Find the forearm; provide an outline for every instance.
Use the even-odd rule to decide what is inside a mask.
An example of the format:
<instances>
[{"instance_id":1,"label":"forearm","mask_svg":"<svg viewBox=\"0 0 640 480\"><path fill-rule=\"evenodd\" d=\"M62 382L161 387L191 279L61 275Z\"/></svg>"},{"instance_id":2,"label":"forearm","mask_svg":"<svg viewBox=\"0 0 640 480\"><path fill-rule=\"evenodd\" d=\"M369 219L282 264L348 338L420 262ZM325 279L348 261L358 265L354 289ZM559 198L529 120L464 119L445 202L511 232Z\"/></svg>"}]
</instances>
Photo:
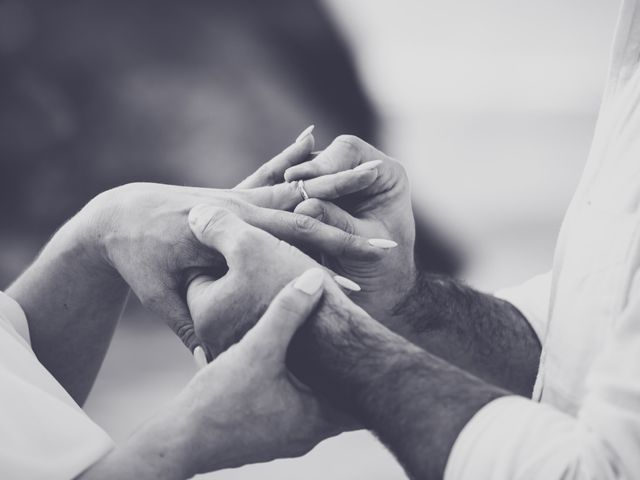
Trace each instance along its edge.
<instances>
[{"instance_id":1,"label":"forearm","mask_svg":"<svg viewBox=\"0 0 640 480\"><path fill-rule=\"evenodd\" d=\"M28 320L32 347L39 360L56 378L78 403L82 404L87 396L102 362L127 296L128 287L114 271L107 268L99 257L99 252L94 249L95 242L92 218L88 218L90 212L83 211L70 220L53 237L30 267L6 290L23 308Z\"/></svg>"},{"instance_id":2,"label":"forearm","mask_svg":"<svg viewBox=\"0 0 640 480\"><path fill-rule=\"evenodd\" d=\"M475 413L492 400L506 394L506 392L466 373L408 342L371 319L337 314L326 306L303 329L291 348L291 363L296 374L305 382L335 405L351 414L366 428L372 430L395 455L412 478L429 479L442 478L450 451L461 430Z\"/></svg>"},{"instance_id":3,"label":"forearm","mask_svg":"<svg viewBox=\"0 0 640 480\"><path fill-rule=\"evenodd\" d=\"M191 477L197 473L196 468L189 456L189 446L188 429L184 412L170 412L166 409L148 421L125 442L114 449L79 476L76 480L111 480L135 478L141 480L184 480Z\"/></svg>"},{"instance_id":4,"label":"forearm","mask_svg":"<svg viewBox=\"0 0 640 480\"><path fill-rule=\"evenodd\" d=\"M541 347L536 335L527 321L514 306L500 299L477 291L451 278L422 272L418 275L414 287L383 321L386 326L418 346L456 366L484 380L516 393L527 396L531 394L537 371Z\"/></svg>"}]
</instances>

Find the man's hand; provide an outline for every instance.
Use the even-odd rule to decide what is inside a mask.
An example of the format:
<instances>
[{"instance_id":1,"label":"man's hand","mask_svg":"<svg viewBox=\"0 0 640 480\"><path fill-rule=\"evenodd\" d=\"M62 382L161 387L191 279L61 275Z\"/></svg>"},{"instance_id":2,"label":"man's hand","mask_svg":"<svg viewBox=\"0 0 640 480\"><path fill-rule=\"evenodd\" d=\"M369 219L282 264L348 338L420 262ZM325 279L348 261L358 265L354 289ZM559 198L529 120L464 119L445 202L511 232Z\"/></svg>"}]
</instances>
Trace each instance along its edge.
<instances>
[{"instance_id":1,"label":"man's hand","mask_svg":"<svg viewBox=\"0 0 640 480\"><path fill-rule=\"evenodd\" d=\"M281 458L296 457L306 453L322 440L341 432L342 415L319 402L314 395L293 378L285 365L286 354L291 338L315 308L323 294L323 284L331 281L322 269L314 267L289 283L278 294L262 317L243 339L201 370L174 401L158 415L153 418L128 441L82 475L82 480L93 480L106 478L185 479L196 474ZM213 296L207 299L211 304L218 300Z\"/></svg>"},{"instance_id":2,"label":"man's hand","mask_svg":"<svg viewBox=\"0 0 640 480\"><path fill-rule=\"evenodd\" d=\"M530 394L536 374L540 352L538 339L525 318L509 303L474 290L451 278L424 272L416 272L414 257L415 231L407 177L401 165L356 137L342 135L314 159L288 168L285 174L285 179L312 178L346 169L373 167L379 173L371 185L334 203L323 200L311 199L298 205L294 211L323 221L359 237L392 239L399 243L397 247L382 252L376 260L363 261L339 250L338 256L326 249L327 266L359 283L364 291L351 296L374 317L388 327L424 349L486 380L524 395Z\"/></svg>"},{"instance_id":3,"label":"man's hand","mask_svg":"<svg viewBox=\"0 0 640 480\"><path fill-rule=\"evenodd\" d=\"M322 300L315 312L299 330L289 348L288 364L296 376L329 402L332 406L345 412L375 434L395 455L411 478L429 480L442 478L451 449L464 426L487 403L506 394L504 390L484 382L416 346L385 327L352 302L333 283L327 283Z\"/></svg>"},{"instance_id":4,"label":"man's hand","mask_svg":"<svg viewBox=\"0 0 640 480\"><path fill-rule=\"evenodd\" d=\"M374 181L364 189L339 199L333 203L324 199L312 198L299 204L294 211L336 227L354 236L368 238L371 244L378 248L378 257L365 260L351 256L347 250L324 250L327 266L359 283L363 290L352 297L373 315L383 321L389 317L390 311L413 285L415 274L414 246L415 242L415 224L412 211L410 189L406 173L399 163L358 138L346 135L339 137L314 159L288 168L285 173L286 180L310 179L352 169L359 171L375 170L377 174Z\"/></svg>"}]
</instances>

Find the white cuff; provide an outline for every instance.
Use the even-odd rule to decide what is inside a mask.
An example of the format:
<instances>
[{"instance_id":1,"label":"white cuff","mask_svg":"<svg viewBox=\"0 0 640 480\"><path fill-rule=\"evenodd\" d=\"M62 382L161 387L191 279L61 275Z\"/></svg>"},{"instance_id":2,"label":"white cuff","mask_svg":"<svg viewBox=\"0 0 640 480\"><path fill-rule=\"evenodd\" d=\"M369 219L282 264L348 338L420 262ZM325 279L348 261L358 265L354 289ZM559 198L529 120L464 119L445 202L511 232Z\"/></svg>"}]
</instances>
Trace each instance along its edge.
<instances>
[{"instance_id":1,"label":"white cuff","mask_svg":"<svg viewBox=\"0 0 640 480\"><path fill-rule=\"evenodd\" d=\"M519 310L529 323L536 334L542 346L544 343L548 321L548 314L551 289L551 272L536 276L520 285L513 287L505 288L495 292L494 296L510 303Z\"/></svg>"},{"instance_id":2,"label":"white cuff","mask_svg":"<svg viewBox=\"0 0 640 480\"><path fill-rule=\"evenodd\" d=\"M598 435L587 428L583 422L548 405L535 403L522 397L508 396L492 401L480 410L462 430L451 451L445 471L444 480L474 479L479 480L558 480L568 478L608 479L621 478L616 469L616 460Z\"/></svg>"}]
</instances>

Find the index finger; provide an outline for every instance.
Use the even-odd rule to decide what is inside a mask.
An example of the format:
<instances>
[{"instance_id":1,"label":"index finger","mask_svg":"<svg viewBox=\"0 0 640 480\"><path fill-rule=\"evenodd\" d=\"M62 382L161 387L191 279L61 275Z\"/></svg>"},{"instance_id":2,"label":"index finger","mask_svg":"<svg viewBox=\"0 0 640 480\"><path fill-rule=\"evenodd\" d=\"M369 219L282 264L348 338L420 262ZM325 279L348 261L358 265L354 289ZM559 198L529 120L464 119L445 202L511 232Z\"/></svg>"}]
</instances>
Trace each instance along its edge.
<instances>
[{"instance_id":1,"label":"index finger","mask_svg":"<svg viewBox=\"0 0 640 480\"><path fill-rule=\"evenodd\" d=\"M350 194L360 192L373 184L378 176L377 164L367 169L352 169L310 179L304 182L304 188L309 197L329 200L333 200ZM248 202L258 206L286 210L291 210L307 197L302 196L298 182L282 183L272 186L237 191Z\"/></svg>"},{"instance_id":2,"label":"index finger","mask_svg":"<svg viewBox=\"0 0 640 480\"><path fill-rule=\"evenodd\" d=\"M334 140L326 149L318 153L316 157L310 160L288 168L284 173L285 180L290 182L296 180L313 178L354 168L368 161L387 158L385 155L374 147L358 137L350 135L341 135Z\"/></svg>"},{"instance_id":3,"label":"index finger","mask_svg":"<svg viewBox=\"0 0 640 480\"><path fill-rule=\"evenodd\" d=\"M254 188L264 186L273 185L282 182L284 178L284 172L290 167L306 160L309 156L314 147L315 140L312 134L313 129L313 125L304 130L293 144L258 168L255 172L237 185L234 189Z\"/></svg>"}]
</instances>

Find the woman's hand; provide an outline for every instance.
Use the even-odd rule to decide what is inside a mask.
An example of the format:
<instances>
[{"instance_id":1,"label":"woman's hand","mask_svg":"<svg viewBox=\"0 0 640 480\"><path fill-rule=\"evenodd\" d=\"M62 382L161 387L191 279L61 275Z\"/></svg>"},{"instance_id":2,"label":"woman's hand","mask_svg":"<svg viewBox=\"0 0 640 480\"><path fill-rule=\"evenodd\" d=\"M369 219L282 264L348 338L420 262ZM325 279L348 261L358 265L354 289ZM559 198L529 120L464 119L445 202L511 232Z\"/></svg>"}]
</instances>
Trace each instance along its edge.
<instances>
[{"instance_id":1,"label":"woman's hand","mask_svg":"<svg viewBox=\"0 0 640 480\"><path fill-rule=\"evenodd\" d=\"M388 319L390 312L414 284L416 268L414 255L415 233L415 223L412 210L409 182L405 171L399 163L357 137L345 135L339 137L314 159L289 167L285 173L285 179L289 181L304 179L307 184L313 179L346 170L376 170L376 179L367 187L355 193L331 202L325 199L313 198L300 203L293 211L319 220L354 236L368 238L378 249L377 256L364 260L351 255L347 251L331 249L322 250L326 264L331 269L356 281L362 288L362 292L353 295L353 299L361 305L375 318L382 320Z\"/></svg>"},{"instance_id":2,"label":"woman's hand","mask_svg":"<svg viewBox=\"0 0 640 480\"><path fill-rule=\"evenodd\" d=\"M323 269L313 267L285 286L276 296L260 320L239 342L231 347L198 373L181 396L182 400L192 410L187 413L197 420L192 428L204 441L198 442L200 450L194 453L200 458L200 471L239 466L244 464L268 461L278 458L295 457L305 454L323 439L341 433L344 417L319 402L314 395L291 376L285 364L288 345L297 330L311 314L322 296L324 282L333 282ZM210 451L211 445L216 445L213 456ZM202 465L201 461L216 463Z\"/></svg>"},{"instance_id":3,"label":"woman's hand","mask_svg":"<svg viewBox=\"0 0 640 480\"><path fill-rule=\"evenodd\" d=\"M290 341L298 329L312 313L322 296L324 282L332 282L323 269L313 268L287 284L277 295L263 316L241 341L222 354L214 361L200 370L175 400L141 428L124 444L116 449L82 475L82 480L96 480L105 478L128 478L176 480L190 478L196 474L282 458L297 457L306 453L322 440L341 432L346 417L318 401L315 396L292 377L284 363ZM211 296L207 301L215 303L217 299Z\"/></svg>"}]
</instances>

